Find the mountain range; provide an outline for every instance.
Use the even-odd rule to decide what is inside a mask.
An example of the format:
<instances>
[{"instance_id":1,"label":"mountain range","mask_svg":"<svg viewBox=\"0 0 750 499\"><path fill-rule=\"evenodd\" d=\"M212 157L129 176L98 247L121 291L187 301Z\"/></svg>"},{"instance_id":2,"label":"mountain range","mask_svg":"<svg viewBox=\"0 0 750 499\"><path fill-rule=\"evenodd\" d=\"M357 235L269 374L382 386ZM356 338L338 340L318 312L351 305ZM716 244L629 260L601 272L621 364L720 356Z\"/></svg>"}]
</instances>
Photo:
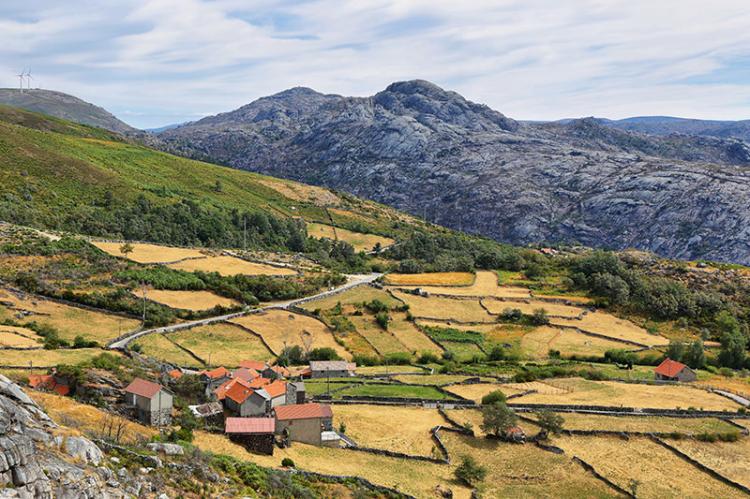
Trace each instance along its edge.
<instances>
[{"instance_id":1,"label":"mountain range","mask_svg":"<svg viewBox=\"0 0 750 499\"><path fill-rule=\"evenodd\" d=\"M592 118L559 123L522 123L426 81L397 82L371 97L349 97L322 94L307 88L294 88L256 101L237 109L159 133L162 149L185 156L346 191L424 217L433 222L515 244L564 242L611 248L641 248L675 258L704 259L750 263L750 213L746 201L750 192L750 145L737 138L671 134L659 136L624 130Z\"/></svg>"}]
</instances>

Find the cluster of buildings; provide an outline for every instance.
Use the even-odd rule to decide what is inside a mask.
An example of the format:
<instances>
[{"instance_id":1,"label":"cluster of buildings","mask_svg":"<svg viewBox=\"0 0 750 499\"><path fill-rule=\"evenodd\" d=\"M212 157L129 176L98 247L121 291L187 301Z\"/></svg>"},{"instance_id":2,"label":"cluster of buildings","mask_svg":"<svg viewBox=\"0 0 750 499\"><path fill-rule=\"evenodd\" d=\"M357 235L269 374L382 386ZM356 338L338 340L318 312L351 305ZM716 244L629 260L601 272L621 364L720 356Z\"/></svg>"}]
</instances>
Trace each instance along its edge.
<instances>
[{"instance_id":1,"label":"cluster of buildings","mask_svg":"<svg viewBox=\"0 0 750 499\"><path fill-rule=\"evenodd\" d=\"M219 417L224 419L224 431L229 438L244 445L252 451L272 454L275 444L286 446L295 441L316 445L339 446L340 437L333 427L333 414L330 406L316 403L306 403L306 393L303 378L331 378L354 376L356 365L345 361L311 361L310 366L293 376L287 368L258 361L242 361L237 369L232 370L222 367L198 372L208 403L189 408L197 418ZM151 425L170 425L174 394L160 384L137 378L125 390L125 403L134 410L137 419ZM182 374L179 370L168 373L171 378L178 379Z\"/></svg>"}]
</instances>

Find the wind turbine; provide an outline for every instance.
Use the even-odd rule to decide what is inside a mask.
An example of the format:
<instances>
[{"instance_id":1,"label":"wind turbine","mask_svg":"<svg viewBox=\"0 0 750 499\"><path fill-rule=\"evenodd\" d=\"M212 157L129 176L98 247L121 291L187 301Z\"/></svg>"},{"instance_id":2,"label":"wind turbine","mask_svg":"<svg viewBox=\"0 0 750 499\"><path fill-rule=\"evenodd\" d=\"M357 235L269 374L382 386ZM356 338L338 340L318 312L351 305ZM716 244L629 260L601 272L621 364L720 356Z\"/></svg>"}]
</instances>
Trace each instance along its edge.
<instances>
[{"instance_id":1,"label":"wind turbine","mask_svg":"<svg viewBox=\"0 0 750 499\"><path fill-rule=\"evenodd\" d=\"M23 83L25 75L24 70L20 73L21 74L15 75L19 77L19 88L20 92L23 92Z\"/></svg>"},{"instance_id":2,"label":"wind turbine","mask_svg":"<svg viewBox=\"0 0 750 499\"><path fill-rule=\"evenodd\" d=\"M31 80L35 79L31 76L30 70L27 70L26 74L27 80L27 89L29 89L30 91Z\"/></svg>"}]
</instances>

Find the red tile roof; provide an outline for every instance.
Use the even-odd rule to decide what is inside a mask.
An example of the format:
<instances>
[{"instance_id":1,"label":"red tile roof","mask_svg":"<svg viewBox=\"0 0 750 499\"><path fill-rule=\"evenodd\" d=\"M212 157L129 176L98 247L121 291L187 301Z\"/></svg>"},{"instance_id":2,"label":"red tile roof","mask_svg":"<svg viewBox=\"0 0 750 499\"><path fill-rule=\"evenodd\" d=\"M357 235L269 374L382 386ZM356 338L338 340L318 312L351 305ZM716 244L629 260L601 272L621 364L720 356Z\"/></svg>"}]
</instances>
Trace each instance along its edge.
<instances>
[{"instance_id":1,"label":"red tile roof","mask_svg":"<svg viewBox=\"0 0 750 499\"><path fill-rule=\"evenodd\" d=\"M241 378L234 378L228 380L224 382L218 387L214 390L214 394L216 395L218 400L222 400L225 398L227 390L237 383L243 383L246 387L250 388L249 384Z\"/></svg>"},{"instance_id":2,"label":"red tile roof","mask_svg":"<svg viewBox=\"0 0 750 499\"><path fill-rule=\"evenodd\" d=\"M240 368L232 371L232 376L236 378L240 378L246 381L252 380L260 376L260 375L256 370L247 368Z\"/></svg>"},{"instance_id":3,"label":"red tile roof","mask_svg":"<svg viewBox=\"0 0 750 499\"><path fill-rule=\"evenodd\" d=\"M263 361L247 360L239 362L239 366L243 368L252 369L256 371L260 371L264 369L267 365L267 363Z\"/></svg>"},{"instance_id":4,"label":"red tile roof","mask_svg":"<svg viewBox=\"0 0 750 499\"><path fill-rule=\"evenodd\" d=\"M60 384L56 384L53 389L58 395L65 396L69 394L70 392L70 387L67 385Z\"/></svg>"},{"instance_id":5,"label":"red tile roof","mask_svg":"<svg viewBox=\"0 0 750 499\"><path fill-rule=\"evenodd\" d=\"M140 378L136 378L125 388L125 392L134 394L148 398L152 398L155 395L162 389L161 385Z\"/></svg>"},{"instance_id":6,"label":"red tile roof","mask_svg":"<svg viewBox=\"0 0 750 499\"><path fill-rule=\"evenodd\" d=\"M274 409L277 420L314 419L312 418L331 418L333 414L330 406L316 403L306 403L308 404L287 405L279 406Z\"/></svg>"},{"instance_id":7,"label":"red tile roof","mask_svg":"<svg viewBox=\"0 0 750 499\"><path fill-rule=\"evenodd\" d=\"M229 377L230 375L229 371L224 367L222 366L209 371L201 371L200 375L204 375L211 379L217 379L223 377Z\"/></svg>"},{"instance_id":8,"label":"red tile roof","mask_svg":"<svg viewBox=\"0 0 750 499\"><path fill-rule=\"evenodd\" d=\"M681 371L687 367L686 365L680 362L672 360L667 358L655 369L655 372L663 376L668 377L676 377Z\"/></svg>"},{"instance_id":9,"label":"red tile roof","mask_svg":"<svg viewBox=\"0 0 750 499\"><path fill-rule=\"evenodd\" d=\"M172 379L179 379L181 378L183 374L181 370L177 369L173 369L167 373Z\"/></svg>"},{"instance_id":10,"label":"red tile roof","mask_svg":"<svg viewBox=\"0 0 750 499\"><path fill-rule=\"evenodd\" d=\"M286 394L287 382L277 380L263 387L264 390L269 394L271 398L274 398Z\"/></svg>"},{"instance_id":11,"label":"red tile roof","mask_svg":"<svg viewBox=\"0 0 750 499\"><path fill-rule=\"evenodd\" d=\"M258 417L252 418L234 417L230 417L225 419L225 433L232 434L263 434L274 433L275 429L275 420L272 418Z\"/></svg>"},{"instance_id":12,"label":"red tile roof","mask_svg":"<svg viewBox=\"0 0 750 499\"><path fill-rule=\"evenodd\" d=\"M29 375L29 386L32 388L53 388L56 384L53 376L48 374L44 375Z\"/></svg>"},{"instance_id":13,"label":"red tile roof","mask_svg":"<svg viewBox=\"0 0 750 499\"><path fill-rule=\"evenodd\" d=\"M271 383L271 380L264 378L259 377L249 382L249 386L252 388L260 388L265 386Z\"/></svg>"},{"instance_id":14,"label":"red tile roof","mask_svg":"<svg viewBox=\"0 0 750 499\"><path fill-rule=\"evenodd\" d=\"M247 383L240 379L236 379L235 382L230 385L225 392L225 397L241 405L254 391L253 389L249 387Z\"/></svg>"}]
</instances>

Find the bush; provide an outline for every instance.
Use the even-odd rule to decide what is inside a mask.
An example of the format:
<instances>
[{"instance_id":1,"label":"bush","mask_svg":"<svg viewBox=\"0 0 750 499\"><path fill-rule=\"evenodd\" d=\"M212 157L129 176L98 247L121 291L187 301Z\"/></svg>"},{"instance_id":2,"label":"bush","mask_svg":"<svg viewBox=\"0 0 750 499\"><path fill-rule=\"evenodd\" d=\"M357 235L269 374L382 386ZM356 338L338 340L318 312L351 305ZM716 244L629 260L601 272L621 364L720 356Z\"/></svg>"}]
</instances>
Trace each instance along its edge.
<instances>
[{"instance_id":1,"label":"bush","mask_svg":"<svg viewBox=\"0 0 750 499\"><path fill-rule=\"evenodd\" d=\"M559 434L563 430L564 418L560 415L548 410L542 410L537 413L537 422L540 427L547 432L555 434Z\"/></svg>"},{"instance_id":2,"label":"bush","mask_svg":"<svg viewBox=\"0 0 750 499\"><path fill-rule=\"evenodd\" d=\"M353 356L353 362L360 366L373 366L380 365L381 362L379 358L374 356L370 356L358 354Z\"/></svg>"},{"instance_id":3,"label":"bush","mask_svg":"<svg viewBox=\"0 0 750 499\"><path fill-rule=\"evenodd\" d=\"M394 352L384 356L384 360L387 364L394 365L409 365L411 362L411 357L408 353L404 352Z\"/></svg>"},{"instance_id":4,"label":"bush","mask_svg":"<svg viewBox=\"0 0 750 499\"><path fill-rule=\"evenodd\" d=\"M507 357L504 349L501 345L496 345L492 347L492 348L488 356L488 360L492 361L496 361L503 360Z\"/></svg>"},{"instance_id":5,"label":"bush","mask_svg":"<svg viewBox=\"0 0 750 499\"><path fill-rule=\"evenodd\" d=\"M477 484L485 479L487 472L486 468L478 464L474 458L470 456L462 456L460 465L455 469L454 474L457 480L473 488Z\"/></svg>"},{"instance_id":6,"label":"bush","mask_svg":"<svg viewBox=\"0 0 750 499\"><path fill-rule=\"evenodd\" d=\"M547 314L546 309L540 308L534 310L531 316L530 320L532 324L539 326L546 325L550 322Z\"/></svg>"},{"instance_id":7,"label":"bush","mask_svg":"<svg viewBox=\"0 0 750 499\"><path fill-rule=\"evenodd\" d=\"M322 348L316 348L311 351L308 356L308 361L312 360L317 361L342 360L335 350L329 347L324 347Z\"/></svg>"},{"instance_id":8,"label":"bush","mask_svg":"<svg viewBox=\"0 0 750 499\"><path fill-rule=\"evenodd\" d=\"M295 464L293 460L290 458L286 457L282 459L281 464L282 467L293 468L295 468Z\"/></svg>"},{"instance_id":9,"label":"bush","mask_svg":"<svg viewBox=\"0 0 750 499\"><path fill-rule=\"evenodd\" d=\"M388 328L388 325L391 319L390 318L387 312L383 311L376 313L376 321L381 328L385 330L389 329Z\"/></svg>"},{"instance_id":10,"label":"bush","mask_svg":"<svg viewBox=\"0 0 750 499\"><path fill-rule=\"evenodd\" d=\"M501 391L496 390L484 396L483 396L481 401L482 405L489 405L493 404L497 402L505 403L506 397Z\"/></svg>"},{"instance_id":11,"label":"bush","mask_svg":"<svg viewBox=\"0 0 750 499\"><path fill-rule=\"evenodd\" d=\"M437 363L439 360L436 354L432 352L422 352L417 360L417 364L424 364Z\"/></svg>"}]
</instances>

